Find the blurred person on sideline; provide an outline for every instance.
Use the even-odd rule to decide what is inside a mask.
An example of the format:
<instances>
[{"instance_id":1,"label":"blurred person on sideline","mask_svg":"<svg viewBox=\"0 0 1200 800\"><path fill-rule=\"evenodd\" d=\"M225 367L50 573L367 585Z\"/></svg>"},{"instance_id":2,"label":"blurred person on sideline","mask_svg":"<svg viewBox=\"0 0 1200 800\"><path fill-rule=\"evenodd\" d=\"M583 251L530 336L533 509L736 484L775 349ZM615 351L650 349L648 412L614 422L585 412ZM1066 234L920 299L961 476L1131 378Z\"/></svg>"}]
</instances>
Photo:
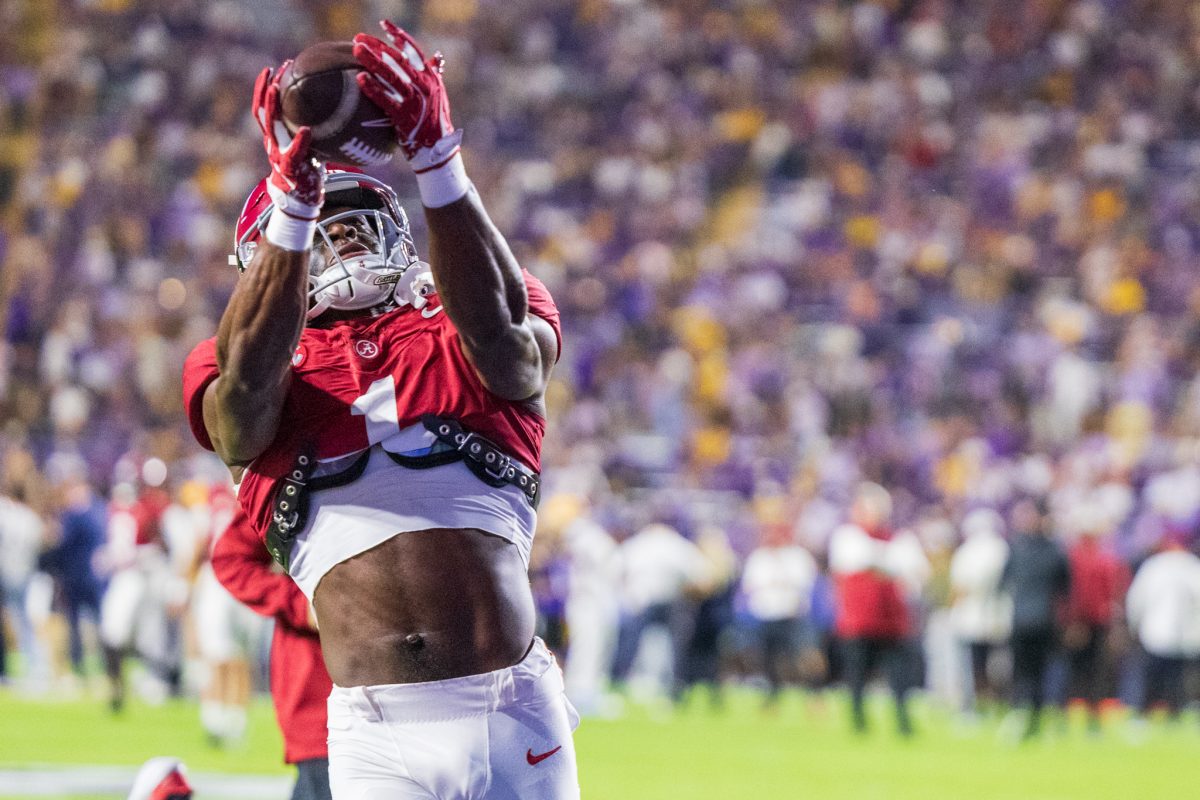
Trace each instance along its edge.
<instances>
[{"instance_id":1,"label":"blurred person on sideline","mask_svg":"<svg viewBox=\"0 0 1200 800\"><path fill-rule=\"evenodd\" d=\"M9 673L8 658L9 652L7 615L5 611L5 605L0 602L0 687L8 684L10 680ZM5 592L4 579L0 574L0 598L4 597Z\"/></svg>"},{"instance_id":2,"label":"blurred person on sideline","mask_svg":"<svg viewBox=\"0 0 1200 800\"><path fill-rule=\"evenodd\" d=\"M1035 500L1025 498L1015 503L1010 516L1010 526L1014 534L1008 559L1003 569L1001 588L1014 599L1010 641L1013 663L1013 710L1004 727L1004 735L1011 739L1028 739L1039 733L1045 701L1047 668L1060 643L1062 606L1070 590L1070 566L1066 556L1054 538L1045 513Z\"/></svg>"},{"instance_id":3,"label":"blurred person on sideline","mask_svg":"<svg viewBox=\"0 0 1200 800\"><path fill-rule=\"evenodd\" d=\"M115 485L109 509L106 539L101 558L108 579L100 610L100 636L110 691L109 704L112 711L119 712L125 707L127 691L123 662L127 655L137 654L149 671L139 687L151 702L162 701L169 690L171 673L177 666L173 653L168 611L173 571L162 528L162 515L170 504L170 496L162 485L166 477L152 473L139 489L129 482Z\"/></svg>"},{"instance_id":4,"label":"blurred person on sideline","mask_svg":"<svg viewBox=\"0 0 1200 800\"><path fill-rule=\"evenodd\" d=\"M813 646L810 640L816 638L809 630L808 612L818 572L817 564L810 552L796 542L792 528L781 522L763 524L760 530L760 542L747 557L741 577L740 587L748 612L755 623L755 634L768 687L764 708L771 709L776 707L784 685L796 676L802 651Z\"/></svg>"},{"instance_id":5,"label":"blurred person on sideline","mask_svg":"<svg viewBox=\"0 0 1200 800\"><path fill-rule=\"evenodd\" d=\"M1081 697L1087 706L1089 732L1098 732L1100 728L1100 703L1105 693L1105 669L1112 644L1114 626L1123 620L1125 593L1130 581L1129 569L1111 548L1111 530L1104 520L1104 510L1094 507L1081 507L1079 511L1083 523L1077 532L1078 538L1068 551L1070 570L1070 591L1067 599L1063 644L1068 661L1072 696Z\"/></svg>"},{"instance_id":6,"label":"blurred person on sideline","mask_svg":"<svg viewBox=\"0 0 1200 800\"><path fill-rule=\"evenodd\" d=\"M867 685L876 667L882 667L894 700L897 730L904 737L912 736L914 731L907 700L913 683L912 651L909 646L913 630L912 611L906 598L912 581L919 577L919 560L911 556L913 547L920 553L920 545L912 533L895 535L890 527L892 504L890 493L877 483L863 482L856 488L849 511L849 521L835 529L830 541L829 556L830 569L835 581L838 603L836 629L841 645L843 674L850 690L852 724L856 732L865 733L868 727L865 699Z\"/></svg>"},{"instance_id":7,"label":"blurred person on sideline","mask_svg":"<svg viewBox=\"0 0 1200 800\"><path fill-rule=\"evenodd\" d=\"M615 682L627 685L640 699L649 700L667 696L673 688L684 646L694 624L693 594L707 576L708 565L698 546L668 524L654 522L641 528L619 545L622 575L622 595L624 612L613 669Z\"/></svg>"},{"instance_id":8,"label":"blurred person on sideline","mask_svg":"<svg viewBox=\"0 0 1200 800\"><path fill-rule=\"evenodd\" d=\"M332 689L332 683L323 660L315 617L308 599L289 576L278 570L242 507L235 505L227 525L213 543L210 563L212 573L229 594L253 612L274 620L269 660L270 691L284 742L284 761L297 767L297 778L291 800L330 800L327 734L327 699Z\"/></svg>"},{"instance_id":9,"label":"blurred person on sideline","mask_svg":"<svg viewBox=\"0 0 1200 800\"><path fill-rule=\"evenodd\" d=\"M1136 571L1126 597L1126 618L1141 648L1141 693L1136 706L1138 725L1142 725L1153 704L1163 701L1172 717L1177 717L1185 705L1185 670L1200 654L1200 558L1186 548L1180 535L1168 535L1156 553L1147 558Z\"/></svg>"},{"instance_id":10,"label":"blurred person on sideline","mask_svg":"<svg viewBox=\"0 0 1200 800\"><path fill-rule=\"evenodd\" d=\"M964 672L963 712L974 716L980 709L981 703L991 704L998 700L991 668L994 654L1007 643L1012 619L1012 598L1001 591L1001 580L1009 554L1009 547L1004 537L1005 527L1003 517L991 508L979 508L968 513L962 523L963 540L952 556L950 565L951 625L963 651L963 662L969 666Z\"/></svg>"},{"instance_id":11,"label":"blurred person on sideline","mask_svg":"<svg viewBox=\"0 0 1200 800\"><path fill-rule=\"evenodd\" d=\"M83 625L85 618L98 630L104 584L96 570L98 553L104 547L108 520L108 509L83 474L69 474L60 487L62 506L59 518L60 536L57 544L47 555L46 559L59 583L68 629L68 650L71 666L76 676L83 677L85 668L85 651Z\"/></svg>"},{"instance_id":12,"label":"blurred person on sideline","mask_svg":"<svg viewBox=\"0 0 1200 800\"><path fill-rule=\"evenodd\" d=\"M209 486L194 480L189 488L192 493L203 493L206 497L191 504L206 508L205 535L196 550L195 580L190 606L196 635L196 649L205 666L206 682L201 692L200 719L211 743L217 746L233 745L243 741L246 729L248 708L252 693L252 668L263 631L262 618L237 600L217 579L211 561L212 554L233 520L237 504L231 490L220 483ZM269 557L264 547L262 556Z\"/></svg>"},{"instance_id":13,"label":"blurred person on sideline","mask_svg":"<svg viewBox=\"0 0 1200 800\"><path fill-rule=\"evenodd\" d=\"M572 734L578 722L553 655L535 632L536 614L528 574L541 482L541 448L546 422L545 394L561 345L558 311L545 287L521 267L466 174L459 131L451 122L441 54L426 59L411 35L384 20L384 40L361 32L354 39L358 87L382 111L408 161L422 201L430 244L428 264L419 258L404 211L393 188L366 173L325 167L311 148L313 128L287 129L281 104L287 66L260 72L251 103L271 172L251 191L238 225L233 262L242 269L214 336L197 344L185 360L183 396L194 438L221 457L239 486L238 498L275 557L314 605L326 667L335 683L328 702L331 793L338 798L410 795L577 798L580 793Z\"/></svg>"},{"instance_id":14,"label":"blurred person on sideline","mask_svg":"<svg viewBox=\"0 0 1200 800\"><path fill-rule=\"evenodd\" d=\"M706 563L705 575L693 588L695 604L690 632L683 642L681 656L677 661L679 668L674 682L673 697L677 703L684 701L691 689L707 685L713 707L720 707L723 702L720 675L724 634L734 618L733 605L737 583L738 559L723 528L713 525L701 526L696 538L696 544Z\"/></svg>"},{"instance_id":15,"label":"blurred person on sideline","mask_svg":"<svg viewBox=\"0 0 1200 800\"><path fill-rule=\"evenodd\" d=\"M49 678L49 666L43 645L36 633L34 623L29 614L28 592L36 573L45 543L46 527L40 515L25 502L24 486L13 482L0 497L0 639L5 639L6 619L14 632L18 651L22 657L24 678L32 688L40 688ZM7 669L6 644L0 641L0 680L5 679Z\"/></svg>"},{"instance_id":16,"label":"blurred person on sideline","mask_svg":"<svg viewBox=\"0 0 1200 800\"><path fill-rule=\"evenodd\" d=\"M609 693L609 679L616 647L620 618L620 560L617 544L609 533L589 512L589 503L580 495L556 495L547 502L539 513L539 538L545 525L549 536L561 525L561 547L566 554L568 567L567 594L564 611L567 636L567 655L564 668L566 693L582 716L610 715L616 711L616 699Z\"/></svg>"}]
</instances>

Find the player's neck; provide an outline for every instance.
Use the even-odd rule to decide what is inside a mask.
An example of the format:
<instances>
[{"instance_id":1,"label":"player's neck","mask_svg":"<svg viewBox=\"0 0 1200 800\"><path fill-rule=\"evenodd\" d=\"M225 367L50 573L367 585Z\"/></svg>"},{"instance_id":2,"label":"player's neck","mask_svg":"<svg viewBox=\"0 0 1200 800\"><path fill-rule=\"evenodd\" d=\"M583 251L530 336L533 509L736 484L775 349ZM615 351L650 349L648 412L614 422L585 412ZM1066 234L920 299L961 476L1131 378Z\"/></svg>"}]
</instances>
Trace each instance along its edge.
<instances>
[{"instance_id":1,"label":"player's neck","mask_svg":"<svg viewBox=\"0 0 1200 800\"><path fill-rule=\"evenodd\" d=\"M341 322L360 320L372 320L396 308L390 304L370 309L348 310L341 310L331 309L322 313L317 317L307 322L307 327L325 329Z\"/></svg>"}]
</instances>

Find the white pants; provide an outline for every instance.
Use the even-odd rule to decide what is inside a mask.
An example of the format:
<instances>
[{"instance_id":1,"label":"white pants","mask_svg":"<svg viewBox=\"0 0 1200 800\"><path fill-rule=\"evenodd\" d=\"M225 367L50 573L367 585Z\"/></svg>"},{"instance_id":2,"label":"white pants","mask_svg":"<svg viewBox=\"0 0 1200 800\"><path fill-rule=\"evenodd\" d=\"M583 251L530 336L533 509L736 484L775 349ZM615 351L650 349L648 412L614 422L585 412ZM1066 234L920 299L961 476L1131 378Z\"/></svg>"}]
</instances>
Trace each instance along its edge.
<instances>
[{"instance_id":1,"label":"white pants","mask_svg":"<svg viewBox=\"0 0 1200 800\"><path fill-rule=\"evenodd\" d=\"M101 602L99 627L101 642L112 649L123 650L134 647L141 656L155 662L164 663L169 655L169 638L167 612L165 600L166 586L170 576L163 562L148 559L145 563L120 570L112 576Z\"/></svg>"},{"instance_id":2,"label":"white pants","mask_svg":"<svg viewBox=\"0 0 1200 800\"><path fill-rule=\"evenodd\" d=\"M574 800L580 797L572 735L579 718L565 696L561 671L542 641L536 638L529 654L518 665L488 673L441 681L346 688L335 686L329 698L329 774L334 800Z\"/></svg>"},{"instance_id":3,"label":"white pants","mask_svg":"<svg viewBox=\"0 0 1200 800\"><path fill-rule=\"evenodd\" d=\"M266 625L266 619L240 603L216 579L210 564L206 563L201 568L196 580L191 609L196 630L199 654L206 662L219 663L242 659L251 660L255 656Z\"/></svg>"},{"instance_id":4,"label":"white pants","mask_svg":"<svg viewBox=\"0 0 1200 800\"><path fill-rule=\"evenodd\" d=\"M566 604L566 622L570 637L565 669L565 681L568 697L584 716L598 713L602 707L616 650L619 620L619 609L612 595L603 598L588 592L588 596L570 596Z\"/></svg>"}]
</instances>

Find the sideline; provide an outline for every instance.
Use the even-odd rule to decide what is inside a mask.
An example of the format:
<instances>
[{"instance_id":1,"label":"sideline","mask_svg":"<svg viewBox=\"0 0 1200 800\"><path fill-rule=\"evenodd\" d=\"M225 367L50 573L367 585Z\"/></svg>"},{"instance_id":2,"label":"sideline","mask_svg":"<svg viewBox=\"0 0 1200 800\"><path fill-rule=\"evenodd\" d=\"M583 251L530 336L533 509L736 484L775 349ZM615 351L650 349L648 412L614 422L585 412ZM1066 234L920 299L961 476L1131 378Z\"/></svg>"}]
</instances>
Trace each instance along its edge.
<instances>
[{"instance_id":1,"label":"sideline","mask_svg":"<svg viewBox=\"0 0 1200 800\"><path fill-rule=\"evenodd\" d=\"M43 797L62 798L81 795L106 796L122 800L126 797L139 766L46 766L23 768L0 768L0 799ZM287 775L250 775L188 771L188 778L195 790L197 800L282 800L289 797L294 779Z\"/></svg>"}]
</instances>

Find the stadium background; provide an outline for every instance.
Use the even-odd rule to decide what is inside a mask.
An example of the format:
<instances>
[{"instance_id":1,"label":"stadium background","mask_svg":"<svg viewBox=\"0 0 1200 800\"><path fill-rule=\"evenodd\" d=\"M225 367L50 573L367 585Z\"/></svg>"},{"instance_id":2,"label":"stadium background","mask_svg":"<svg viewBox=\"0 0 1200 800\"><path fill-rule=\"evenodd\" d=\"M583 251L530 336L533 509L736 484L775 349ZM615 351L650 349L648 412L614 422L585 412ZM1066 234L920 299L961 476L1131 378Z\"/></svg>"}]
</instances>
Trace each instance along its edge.
<instances>
[{"instance_id":1,"label":"stadium background","mask_svg":"<svg viewBox=\"0 0 1200 800\"><path fill-rule=\"evenodd\" d=\"M618 540L657 520L697 541L716 528L737 565L767 528L782 525L819 557L861 479L892 490L895 525L915 532L932 566L917 603L926 622L949 603L943 574L965 513L982 506L1006 510L1020 497L1043 497L1064 548L1089 527L1133 569L1166 538L1192 545L1200 507L1200 328L1197 324L1200 8L1192 3L1106 0L778 2L595 0L580 2L179 2L6 0L0 7L0 409L0 489L40 515L50 549L66 486L81 475L103 496L158 471L172 492L221 472L192 445L179 402L182 356L213 329L237 275L226 263L233 219L265 164L247 106L253 76L315 40L345 38L389 16L447 55L447 79L472 178L523 264L547 283L562 309L566 347L550 391L545 467L550 510L535 576L549 635L566 602L567 548L556 534L589 497L589 516ZM1186 796L1163 776L1197 777L1195 720L1129 744L1118 707L1098 744L1069 723L1032 752L999 745L989 722L967 737L937 691L927 693L914 743L890 741L883 719L870 740L850 738L836 692L824 713L793 697L765 718L750 687L724 711L673 711L642 696L624 717L586 722L579 736L584 787L591 797L657 797L694 779L698 796L829 797L961 796L964 785L981 797ZM279 772L269 712L257 706L243 753L207 753L187 707L134 704L122 719L107 718L92 676L75 680L65 665L63 619L51 601L39 620L9 594L7 611L15 650L23 622L37 623L42 673L14 653L11 688L1 688L0 769L50 762L137 764L157 741L197 748L192 759L217 770ZM1113 656L1112 695L1136 693L1136 646ZM415 210L415 188L399 164L380 172ZM755 687L755 668L732 661L731 681ZM161 723L161 738L141 740L131 731Z\"/></svg>"}]
</instances>

